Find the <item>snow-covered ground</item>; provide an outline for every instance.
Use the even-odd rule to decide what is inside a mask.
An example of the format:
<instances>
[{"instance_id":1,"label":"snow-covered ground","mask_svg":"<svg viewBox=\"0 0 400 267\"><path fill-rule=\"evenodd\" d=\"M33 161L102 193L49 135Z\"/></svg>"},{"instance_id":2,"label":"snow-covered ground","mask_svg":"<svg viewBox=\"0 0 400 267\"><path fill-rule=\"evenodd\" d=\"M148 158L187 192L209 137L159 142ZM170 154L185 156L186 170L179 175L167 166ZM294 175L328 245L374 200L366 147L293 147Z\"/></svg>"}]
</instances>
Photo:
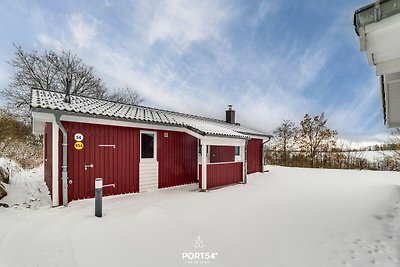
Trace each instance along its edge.
<instances>
[{"instance_id":1,"label":"snow-covered ground","mask_svg":"<svg viewBox=\"0 0 400 267\"><path fill-rule=\"evenodd\" d=\"M381 172L350 170L330 170L270 167L270 173L250 175L248 184L232 186L207 192L197 192L197 185L184 186L148 193L109 197L104 199L104 218L94 218L94 200L73 201L69 207L50 208L47 196L34 208L0 208L0 266L184 266L200 265L229 266L286 266L290 267L355 266L400 266L400 174L393 172Z\"/></svg>"},{"instance_id":2,"label":"snow-covered ground","mask_svg":"<svg viewBox=\"0 0 400 267\"><path fill-rule=\"evenodd\" d=\"M6 190L9 194L4 198L0 200L0 203L5 203L14 208L38 208L44 206L48 207L51 203L49 195L49 191L44 181L43 170L43 165L37 168L30 170L24 170L15 162L5 158L0 158L0 166L9 172L11 176L10 184L3 184Z\"/></svg>"}]
</instances>

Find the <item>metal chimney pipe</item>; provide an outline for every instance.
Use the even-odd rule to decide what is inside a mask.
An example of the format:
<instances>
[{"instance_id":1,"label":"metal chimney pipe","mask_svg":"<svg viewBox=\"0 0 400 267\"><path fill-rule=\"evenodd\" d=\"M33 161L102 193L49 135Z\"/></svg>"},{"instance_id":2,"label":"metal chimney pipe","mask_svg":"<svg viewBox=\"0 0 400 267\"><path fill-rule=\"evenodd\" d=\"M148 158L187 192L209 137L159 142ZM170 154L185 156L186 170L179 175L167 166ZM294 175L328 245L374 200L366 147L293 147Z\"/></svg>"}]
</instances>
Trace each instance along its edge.
<instances>
[{"instance_id":1,"label":"metal chimney pipe","mask_svg":"<svg viewBox=\"0 0 400 267\"><path fill-rule=\"evenodd\" d=\"M65 103L71 103L71 98L70 94L71 88L71 79L67 78L66 79L66 92L64 100Z\"/></svg>"},{"instance_id":2,"label":"metal chimney pipe","mask_svg":"<svg viewBox=\"0 0 400 267\"><path fill-rule=\"evenodd\" d=\"M233 105L229 104L231 105L228 105L228 109L226 111L226 122L230 123L235 124L235 110L232 109Z\"/></svg>"}]
</instances>

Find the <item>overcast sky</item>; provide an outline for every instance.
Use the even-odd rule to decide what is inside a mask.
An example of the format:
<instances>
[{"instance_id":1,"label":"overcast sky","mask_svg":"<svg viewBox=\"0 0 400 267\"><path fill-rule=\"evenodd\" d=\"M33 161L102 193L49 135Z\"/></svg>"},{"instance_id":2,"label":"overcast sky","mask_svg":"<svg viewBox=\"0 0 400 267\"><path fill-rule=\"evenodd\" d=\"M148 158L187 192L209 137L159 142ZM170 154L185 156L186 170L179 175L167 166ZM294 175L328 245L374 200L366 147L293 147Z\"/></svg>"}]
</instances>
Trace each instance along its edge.
<instances>
[{"instance_id":1,"label":"overcast sky","mask_svg":"<svg viewBox=\"0 0 400 267\"><path fill-rule=\"evenodd\" d=\"M28 51L50 49L70 49L87 63L93 66L109 88L129 86L136 89L145 99L145 105L219 118L224 118L226 106L232 103L237 111L237 121L270 132L284 119L290 119L298 123L305 113L315 115L325 111L330 127L338 130L343 137L355 140L364 140L378 137L388 132L384 127L378 80L374 73L374 68L368 66L365 54L359 51L359 43L352 24L354 10L371 2L366 0L306 1L273 0L261 1L174 1L118 1L109 0L105 1L0 1L0 89L5 87L14 71L5 61L13 57L13 42Z\"/></svg>"}]
</instances>

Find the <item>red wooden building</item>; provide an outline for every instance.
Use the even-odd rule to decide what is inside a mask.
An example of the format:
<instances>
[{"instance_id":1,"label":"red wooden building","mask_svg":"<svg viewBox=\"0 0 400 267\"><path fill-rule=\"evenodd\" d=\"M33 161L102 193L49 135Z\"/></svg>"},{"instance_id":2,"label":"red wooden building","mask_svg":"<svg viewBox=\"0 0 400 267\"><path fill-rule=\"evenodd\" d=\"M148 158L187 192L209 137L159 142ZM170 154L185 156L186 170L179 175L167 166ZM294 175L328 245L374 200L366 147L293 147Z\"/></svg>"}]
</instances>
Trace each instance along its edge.
<instances>
[{"instance_id":1,"label":"red wooden building","mask_svg":"<svg viewBox=\"0 0 400 267\"><path fill-rule=\"evenodd\" d=\"M34 133L44 134L45 180L50 190L54 206L62 204L67 205L68 201L94 197L94 179L102 176L104 184L112 184L116 186L104 188L103 195L111 195L142 192L184 184L199 183L200 188L207 189L234 183L246 182L247 174L262 171L263 143L272 137L267 134L235 123L235 113L230 106L226 113L226 121L140 106L135 106L84 97L72 96L67 97L61 93L33 89L31 103Z\"/></svg>"}]
</instances>

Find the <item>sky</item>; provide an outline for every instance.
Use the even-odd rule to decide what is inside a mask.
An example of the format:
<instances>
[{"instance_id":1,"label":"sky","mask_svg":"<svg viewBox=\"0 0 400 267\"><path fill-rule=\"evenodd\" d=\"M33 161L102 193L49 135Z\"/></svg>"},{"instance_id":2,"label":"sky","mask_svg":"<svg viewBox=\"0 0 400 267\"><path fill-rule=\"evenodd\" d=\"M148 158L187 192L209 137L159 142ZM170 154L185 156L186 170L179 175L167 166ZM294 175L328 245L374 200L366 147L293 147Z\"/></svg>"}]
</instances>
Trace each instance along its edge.
<instances>
[{"instance_id":1,"label":"sky","mask_svg":"<svg viewBox=\"0 0 400 267\"><path fill-rule=\"evenodd\" d=\"M70 50L82 58L84 62L95 67L97 75L102 78L110 89L128 86L138 91L144 98L144 105L223 119L228 104L233 104L238 122L270 133L286 118L298 123L306 113L315 116L325 111L329 127L337 130L342 138L355 142L374 142L387 136L389 130L384 126L378 79L375 75L374 68L368 65L365 53L359 51L359 42L352 23L354 10L372 2L367 0L305 1L274 0L258 1L177 0L161 1L144 0L140 1L39 1L3 0L0 7L0 90L7 86L15 70L6 61L12 59L15 51L13 43L22 47L25 51Z\"/></svg>"}]
</instances>

